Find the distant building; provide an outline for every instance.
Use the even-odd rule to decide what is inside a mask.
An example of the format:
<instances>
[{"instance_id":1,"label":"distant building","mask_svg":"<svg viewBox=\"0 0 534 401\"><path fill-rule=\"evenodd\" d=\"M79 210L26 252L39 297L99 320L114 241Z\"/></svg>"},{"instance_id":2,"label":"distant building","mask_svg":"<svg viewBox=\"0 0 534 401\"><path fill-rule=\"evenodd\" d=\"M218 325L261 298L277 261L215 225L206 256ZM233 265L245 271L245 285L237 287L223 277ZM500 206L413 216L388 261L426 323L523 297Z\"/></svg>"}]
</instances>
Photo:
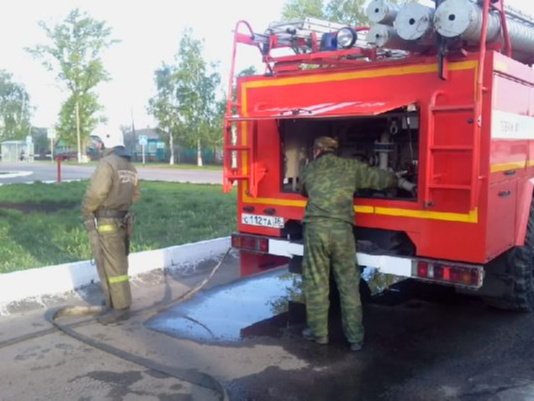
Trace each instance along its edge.
<instances>
[{"instance_id":1,"label":"distant building","mask_svg":"<svg viewBox=\"0 0 534 401\"><path fill-rule=\"evenodd\" d=\"M125 146L131 153L135 161L141 161L143 149L138 140L144 136L147 140L147 144L144 149L146 162L153 162L168 163L170 158L170 152L167 133L158 128L146 128L133 131L124 132L124 138ZM189 148L175 142L174 147L175 163L196 164L197 154L196 148ZM222 164L222 152L210 149L202 149L202 156L205 164Z\"/></svg>"},{"instance_id":2,"label":"distant building","mask_svg":"<svg viewBox=\"0 0 534 401\"><path fill-rule=\"evenodd\" d=\"M5 141L0 144L1 148L1 160L5 162L9 162L28 161L33 160L34 152L34 146L32 142L28 143L26 141L16 140L11 140L9 141Z\"/></svg>"},{"instance_id":3,"label":"distant building","mask_svg":"<svg viewBox=\"0 0 534 401\"><path fill-rule=\"evenodd\" d=\"M130 152L134 160L138 161L142 159L143 148L140 143L140 138L144 136L147 140L147 144L144 149L146 161L157 162L167 162L169 157L169 152L168 145L165 141L163 131L157 128L147 128L143 129L137 129L134 131L125 132L124 137L125 146Z\"/></svg>"}]
</instances>

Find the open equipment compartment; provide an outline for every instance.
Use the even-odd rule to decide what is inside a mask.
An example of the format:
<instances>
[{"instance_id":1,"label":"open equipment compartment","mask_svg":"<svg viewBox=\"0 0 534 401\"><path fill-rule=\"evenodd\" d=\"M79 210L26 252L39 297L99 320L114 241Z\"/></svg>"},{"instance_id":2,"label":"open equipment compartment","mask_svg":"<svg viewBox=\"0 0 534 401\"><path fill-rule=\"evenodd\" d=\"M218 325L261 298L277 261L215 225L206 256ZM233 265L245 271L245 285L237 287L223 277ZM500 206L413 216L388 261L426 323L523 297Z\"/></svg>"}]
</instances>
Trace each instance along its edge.
<instances>
[{"instance_id":1,"label":"open equipment compartment","mask_svg":"<svg viewBox=\"0 0 534 401\"><path fill-rule=\"evenodd\" d=\"M343 157L357 159L371 166L400 173L407 179L413 182L418 182L419 112L415 106L410 105L381 114L372 116L351 116L332 118L310 118L288 119L279 120L278 125L281 138L283 156L282 160L283 166L282 191L290 193L299 191L299 178L305 166L312 158L313 141L318 137L326 135L336 138L339 142L339 149L338 154ZM405 200L415 200L415 194L395 188L384 191L379 191L367 189L360 189L355 193L357 197L399 198Z\"/></svg>"}]
</instances>

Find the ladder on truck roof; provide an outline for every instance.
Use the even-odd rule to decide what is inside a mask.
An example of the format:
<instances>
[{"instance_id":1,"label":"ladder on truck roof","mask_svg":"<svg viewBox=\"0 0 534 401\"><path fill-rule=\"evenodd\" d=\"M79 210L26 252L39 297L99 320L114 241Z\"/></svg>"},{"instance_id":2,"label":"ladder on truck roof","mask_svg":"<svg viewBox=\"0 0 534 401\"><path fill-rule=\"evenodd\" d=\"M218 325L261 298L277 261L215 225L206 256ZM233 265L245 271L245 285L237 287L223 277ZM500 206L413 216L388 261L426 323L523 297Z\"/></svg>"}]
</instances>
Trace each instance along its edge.
<instances>
[{"instance_id":1,"label":"ladder on truck roof","mask_svg":"<svg viewBox=\"0 0 534 401\"><path fill-rule=\"evenodd\" d=\"M257 132L257 122L235 116L240 106L237 101L234 93L235 85L235 66L237 47L238 43L257 47L260 52L268 74L275 75L299 69L302 64L331 65L353 65L367 57L371 57L375 54L373 49L352 48L344 50L328 51L319 51L318 44L319 34L345 27L343 25L311 18L307 18L301 21L292 21L281 23L271 24L265 34L258 34L254 32L248 22L241 20L235 25L231 65L230 69L223 132L224 143L223 150L223 190L228 193L236 182L245 183L249 196L257 196L258 184L265 175L265 169L257 164L254 152ZM287 35L310 47L304 54L274 56L269 52L274 48L292 47L293 41L286 38ZM241 143L242 138L237 138L237 124L243 124L243 127L250 127L249 143ZM356 31L368 29L359 27ZM347 56L353 57L350 61Z\"/></svg>"}]
</instances>

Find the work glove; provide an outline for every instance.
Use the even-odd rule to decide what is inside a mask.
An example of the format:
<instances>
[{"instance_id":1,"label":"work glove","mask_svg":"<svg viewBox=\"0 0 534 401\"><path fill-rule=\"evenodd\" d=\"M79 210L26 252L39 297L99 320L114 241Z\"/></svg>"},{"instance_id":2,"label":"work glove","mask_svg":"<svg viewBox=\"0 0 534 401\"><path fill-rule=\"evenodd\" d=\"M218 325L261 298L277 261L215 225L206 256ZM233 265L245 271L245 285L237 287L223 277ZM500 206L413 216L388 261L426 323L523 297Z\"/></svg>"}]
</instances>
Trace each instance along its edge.
<instances>
[{"instance_id":1,"label":"work glove","mask_svg":"<svg viewBox=\"0 0 534 401\"><path fill-rule=\"evenodd\" d=\"M397 187L409 192L414 193L415 193L416 188L416 184L409 181L401 177L399 179L398 177Z\"/></svg>"}]
</instances>

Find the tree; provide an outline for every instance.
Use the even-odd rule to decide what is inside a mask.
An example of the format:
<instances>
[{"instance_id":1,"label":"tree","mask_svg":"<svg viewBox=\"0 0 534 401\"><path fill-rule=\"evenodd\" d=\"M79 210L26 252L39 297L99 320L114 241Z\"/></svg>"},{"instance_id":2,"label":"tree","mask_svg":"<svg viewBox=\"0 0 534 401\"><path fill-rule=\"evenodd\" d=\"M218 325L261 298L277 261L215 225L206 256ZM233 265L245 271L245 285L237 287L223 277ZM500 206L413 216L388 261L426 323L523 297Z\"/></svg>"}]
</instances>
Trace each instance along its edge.
<instances>
[{"instance_id":1,"label":"tree","mask_svg":"<svg viewBox=\"0 0 534 401\"><path fill-rule=\"evenodd\" d=\"M215 64L208 65L202 57L203 42L194 38L191 29L187 27L180 42L174 65L165 65L155 73L158 93L149 103L149 110L158 121L161 127L169 130L170 143L175 135L187 145L197 147L197 165L202 166L202 147L213 145L213 139L212 132L219 123L213 120L217 112L216 92L220 81L220 75L214 71Z\"/></svg>"},{"instance_id":2,"label":"tree","mask_svg":"<svg viewBox=\"0 0 534 401\"><path fill-rule=\"evenodd\" d=\"M284 6L282 12L282 20L300 19L308 17L312 17L354 26L368 25L369 21L367 17L365 8L369 1L367 0L330 0L325 4L320 0L289 0ZM394 3L400 3L401 0L390 0Z\"/></svg>"},{"instance_id":3,"label":"tree","mask_svg":"<svg viewBox=\"0 0 534 401\"><path fill-rule=\"evenodd\" d=\"M243 77L256 75L257 73L256 67L251 65L251 66L248 67L240 71L237 75L239 77Z\"/></svg>"},{"instance_id":4,"label":"tree","mask_svg":"<svg viewBox=\"0 0 534 401\"><path fill-rule=\"evenodd\" d=\"M325 13L328 20L345 24L349 26L354 26L367 25L369 21L366 14L365 6L367 2L364 0L330 0L326 7Z\"/></svg>"},{"instance_id":5,"label":"tree","mask_svg":"<svg viewBox=\"0 0 534 401\"><path fill-rule=\"evenodd\" d=\"M209 128L206 135L206 143L213 148L214 154L222 148L223 142L223 133L224 119L226 104L226 98L222 98L218 101L216 101L213 110L214 111L210 118Z\"/></svg>"},{"instance_id":6,"label":"tree","mask_svg":"<svg viewBox=\"0 0 534 401\"><path fill-rule=\"evenodd\" d=\"M34 154L36 158L46 158L46 154L50 151L50 141L47 136L47 129L45 128L31 127L31 135L33 140L34 148Z\"/></svg>"},{"instance_id":7,"label":"tree","mask_svg":"<svg viewBox=\"0 0 534 401\"><path fill-rule=\"evenodd\" d=\"M174 142L177 138L181 130L182 123L180 117L178 100L176 94L176 80L175 67L163 63L162 67L155 71L154 78L158 94L149 100L148 112L151 113L158 122L161 129L169 143L170 153L170 158L169 162L171 165L175 163Z\"/></svg>"},{"instance_id":8,"label":"tree","mask_svg":"<svg viewBox=\"0 0 534 401\"><path fill-rule=\"evenodd\" d=\"M31 111L29 99L29 95L21 84L14 82L11 74L4 70L0 70L0 140L15 139L22 139L30 134L30 119Z\"/></svg>"},{"instance_id":9,"label":"tree","mask_svg":"<svg viewBox=\"0 0 534 401\"><path fill-rule=\"evenodd\" d=\"M181 115L185 127L184 138L186 143L191 146L197 145L197 165L202 166L202 150L204 145L209 145L210 133L214 128L214 124L218 125L213 118L216 114L217 105L215 96L220 80L219 74L214 72L216 65L212 64L209 67L202 57L203 47L203 42L193 38L191 29L187 29L182 38L177 58L177 76L178 80L177 95L181 108Z\"/></svg>"},{"instance_id":10,"label":"tree","mask_svg":"<svg viewBox=\"0 0 534 401\"><path fill-rule=\"evenodd\" d=\"M324 18L324 7L323 0L290 0L283 6L282 15L282 19L287 21L288 20L297 19L305 17Z\"/></svg>"},{"instance_id":11,"label":"tree","mask_svg":"<svg viewBox=\"0 0 534 401\"><path fill-rule=\"evenodd\" d=\"M50 27L43 21L39 22L39 26L45 31L50 43L45 45L39 45L27 49L36 59L40 60L46 69L56 74L56 79L66 87L69 95L61 108L57 130L60 138L66 143L72 146L77 145L79 162L84 148L89 141L91 133L102 118L96 115L102 108L98 101L98 97L94 91L98 84L110 79L107 72L104 68L101 57L105 49L118 41L110 38L112 30L102 21L98 21L77 9L73 9L62 23Z\"/></svg>"}]
</instances>

